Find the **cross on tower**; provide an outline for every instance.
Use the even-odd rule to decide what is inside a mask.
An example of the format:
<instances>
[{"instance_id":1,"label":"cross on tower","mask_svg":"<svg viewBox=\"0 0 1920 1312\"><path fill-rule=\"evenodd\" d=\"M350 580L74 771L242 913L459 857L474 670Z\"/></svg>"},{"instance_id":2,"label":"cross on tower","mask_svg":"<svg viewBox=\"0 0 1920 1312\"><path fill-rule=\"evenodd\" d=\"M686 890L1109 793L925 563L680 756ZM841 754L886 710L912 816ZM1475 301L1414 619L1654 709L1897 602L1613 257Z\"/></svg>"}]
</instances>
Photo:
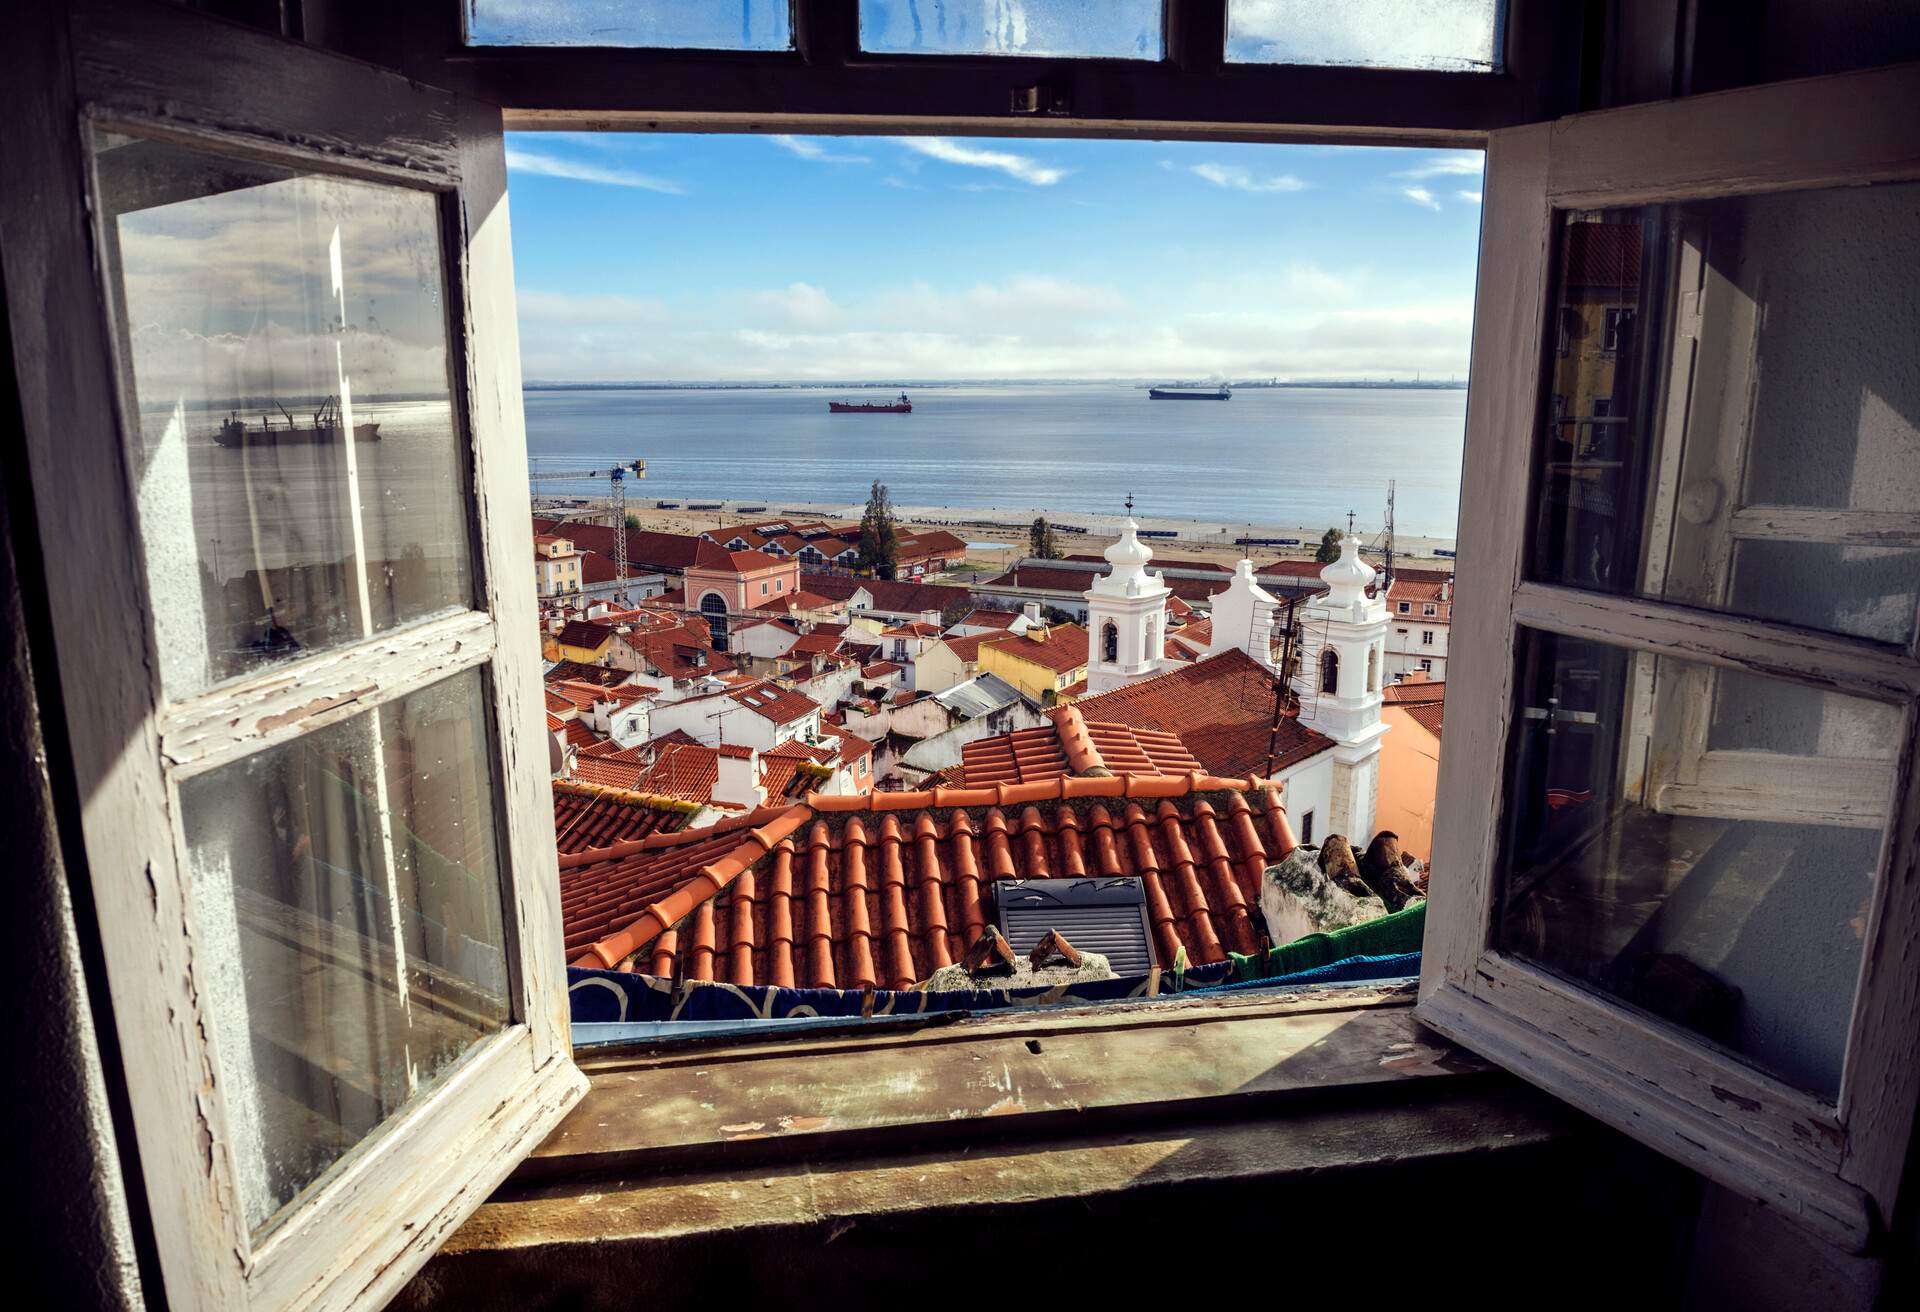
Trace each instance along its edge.
<instances>
[{"instance_id":1,"label":"cross on tower","mask_svg":"<svg viewBox=\"0 0 1920 1312\"><path fill-rule=\"evenodd\" d=\"M1348 513L1349 525L1349 535L1352 535L1356 516L1354 511L1350 510Z\"/></svg>"},{"instance_id":2,"label":"cross on tower","mask_svg":"<svg viewBox=\"0 0 1920 1312\"><path fill-rule=\"evenodd\" d=\"M1134 508L1134 500L1130 491L1124 503L1130 518Z\"/></svg>"}]
</instances>

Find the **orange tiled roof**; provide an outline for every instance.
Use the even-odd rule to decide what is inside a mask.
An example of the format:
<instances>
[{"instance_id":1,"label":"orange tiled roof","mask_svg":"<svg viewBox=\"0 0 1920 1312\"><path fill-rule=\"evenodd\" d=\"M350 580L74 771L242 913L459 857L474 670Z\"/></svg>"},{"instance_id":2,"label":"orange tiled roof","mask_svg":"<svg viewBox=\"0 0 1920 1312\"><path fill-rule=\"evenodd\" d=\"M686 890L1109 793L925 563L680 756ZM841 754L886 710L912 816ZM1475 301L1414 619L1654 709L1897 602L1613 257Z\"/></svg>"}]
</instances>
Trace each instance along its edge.
<instances>
[{"instance_id":1,"label":"orange tiled roof","mask_svg":"<svg viewBox=\"0 0 1920 1312\"><path fill-rule=\"evenodd\" d=\"M1236 648L1148 679L1080 700L1074 704L1087 721L1106 721L1174 733L1206 770L1231 777L1268 777L1269 737L1273 722L1274 677L1244 652ZM1281 718L1275 744L1274 774L1332 747L1334 741L1291 718Z\"/></svg>"},{"instance_id":2,"label":"orange tiled roof","mask_svg":"<svg viewBox=\"0 0 1920 1312\"><path fill-rule=\"evenodd\" d=\"M877 680L901 671L903 667L898 663L890 661L879 661L863 667L861 671L862 677L872 680Z\"/></svg>"},{"instance_id":3,"label":"orange tiled roof","mask_svg":"<svg viewBox=\"0 0 1920 1312\"><path fill-rule=\"evenodd\" d=\"M609 968L638 953L637 966L660 976L788 987L905 988L958 959L985 926L991 881L1004 878L1139 877L1144 885L1157 963L1169 967L1182 949L1198 965L1257 948L1252 918L1263 868L1293 850L1293 835L1273 790L1196 774L1184 778L1123 776L965 789L814 798L782 810L766 809L701 830L655 836L561 857L561 881L566 950L574 965Z\"/></svg>"},{"instance_id":4,"label":"orange tiled roof","mask_svg":"<svg viewBox=\"0 0 1920 1312\"><path fill-rule=\"evenodd\" d=\"M1029 782L1065 776L1106 775L1183 776L1203 769L1200 763L1174 733L1085 719L1080 704L1057 707L1047 713L1050 724L968 743L962 747L961 781L971 788L1005 782Z\"/></svg>"},{"instance_id":5,"label":"orange tiled roof","mask_svg":"<svg viewBox=\"0 0 1920 1312\"><path fill-rule=\"evenodd\" d=\"M977 663L979 650L985 642L1002 640L1007 637L1007 630L995 630L986 633L960 637L945 637L940 639L955 657L964 663L970 664Z\"/></svg>"},{"instance_id":6,"label":"orange tiled roof","mask_svg":"<svg viewBox=\"0 0 1920 1312\"><path fill-rule=\"evenodd\" d=\"M670 832L683 828L694 811L669 799L574 781L554 781L553 788L557 849L561 854L604 847L614 842L641 838L655 833Z\"/></svg>"},{"instance_id":7,"label":"orange tiled roof","mask_svg":"<svg viewBox=\"0 0 1920 1312\"><path fill-rule=\"evenodd\" d=\"M1063 623L1044 630L1044 636L1036 637L1041 631L1031 629L1020 635L992 635L982 647L991 645L995 650L1059 673L1063 673L1084 667L1088 664L1089 646L1087 631L1077 625Z\"/></svg>"},{"instance_id":8,"label":"orange tiled roof","mask_svg":"<svg viewBox=\"0 0 1920 1312\"><path fill-rule=\"evenodd\" d=\"M1402 707L1413 720L1438 738L1442 736L1445 687L1445 681L1411 677L1386 686L1382 691L1383 703Z\"/></svg>"},{"instance_id":9,"label":"orange tiled roof","mask_svg":"<svg viewBox=\"0 0 1920 1312\"><path fill-rule=\"evenodd\" d=\"M753 710L764 718L777 724L789 723L820 709L819 703L803 694L782 688L777 684L762 681L752 685L729 689L724 695Z\"/></svg>"},{"instance_id":10,"label":"orange tiled roof","mask_svg":"<svg viewBox=\"0 0 1920 1312\"><path fill-rule=\"evenodd\" d=\"M641 788L641 780L648 769L642 762L620 759L616 756L582 753L574 759L573 778L581 782L621 790L640 792L652 792L656 790Z\"/></svg>"},{"instance_id":11,"label":"orange tiled roof","mask_svg":"<svg viewBox=\"0 0 1920 1312\"><path fill-rule=\"evenodd\" d=\"M571 620L555 635L556 641L563 645L593 650L605 644L613 635L614 630L609 626L590 620Z\"/></svg>"},{"instance_id":12,"label":"orange tiled roof","mask_svg":"<svg viewBox=\"0 0 1920 1312\"><path fill-rule=\"evenodd\" d=\"M658 751L654 764L638 776L635 788L640 791L689 802L705 803L710 801L718 775L719 754L714 748L694 742L661 740L656 743Z\"/></svg>"}]
</instances>

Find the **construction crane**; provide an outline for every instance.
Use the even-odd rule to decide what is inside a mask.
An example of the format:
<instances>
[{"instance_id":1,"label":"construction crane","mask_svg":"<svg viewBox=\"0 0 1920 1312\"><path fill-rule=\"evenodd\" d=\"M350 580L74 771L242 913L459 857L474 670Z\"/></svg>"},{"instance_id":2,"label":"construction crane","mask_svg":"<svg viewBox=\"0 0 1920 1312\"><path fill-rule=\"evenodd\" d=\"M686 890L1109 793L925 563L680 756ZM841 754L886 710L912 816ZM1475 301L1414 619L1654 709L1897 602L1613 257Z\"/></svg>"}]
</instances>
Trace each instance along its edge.
<instances>
[{"instance_id":1,"label":"construction crane","mask_svg":"<svg viewBox=\"0 0 1920 1312\"><path fill-rule=\"evenodd\" d=\"M581 482L605 478L610 481L610 497L615 536L615 578L622 581L628 577L628 548L626 526L626 479L645 479L646 467L643 458L630 461L599 469L551 471L537 468L529 471L529 483L564 481Z\"/></svg>"}]
</instances>

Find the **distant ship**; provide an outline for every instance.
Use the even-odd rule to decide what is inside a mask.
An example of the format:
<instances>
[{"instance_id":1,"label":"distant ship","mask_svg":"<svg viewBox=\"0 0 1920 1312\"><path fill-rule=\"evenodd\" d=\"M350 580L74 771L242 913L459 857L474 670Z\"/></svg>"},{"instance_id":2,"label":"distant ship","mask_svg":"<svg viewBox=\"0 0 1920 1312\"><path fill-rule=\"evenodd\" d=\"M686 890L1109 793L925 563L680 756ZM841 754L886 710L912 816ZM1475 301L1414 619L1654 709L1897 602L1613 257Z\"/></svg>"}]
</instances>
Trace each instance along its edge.
<instances>
[{"instance_id":1,"label":"distant ship","mask_svg":"<svg viewBox=\"0 0 1920 1312\"><path fill-rule=\"evenodd\" d=\"M1206 400L1225 401L1231 399L1231 392L1224 382L1215 388L1164 387L1150 387L1149 398L1157 400Z\"/></svg>"},{"instance_id":2,"label":"distant ship","mask_svg":"<svg viewBox=\"0 0 1920 1312\"><path fill-rule=\"evenodd\" d=\"M829 401L829 413L912 413L913 406L904 391L895 402L884 403L866 402L854 403L842 401Z\"/></svg>"},{"instance_id":3,"label":"distant ship","mask_svg":"<svg viewBox=\"0 0 1920 1312\"><path fill-rule=\"evenodd\" d=\"M330 396L313 415L309 425L302 428L284 406L277 406L285 420L284 427L276 426L270 416L263 415L261 425L252 429L235 413L231 413L214 435L215 441L225 447L286 443L311 444L340 440L342 425L336 398ZM359 441L381 441L378 422L366 422L353 426L353 437Z\"/></svg>"}]
</instances>

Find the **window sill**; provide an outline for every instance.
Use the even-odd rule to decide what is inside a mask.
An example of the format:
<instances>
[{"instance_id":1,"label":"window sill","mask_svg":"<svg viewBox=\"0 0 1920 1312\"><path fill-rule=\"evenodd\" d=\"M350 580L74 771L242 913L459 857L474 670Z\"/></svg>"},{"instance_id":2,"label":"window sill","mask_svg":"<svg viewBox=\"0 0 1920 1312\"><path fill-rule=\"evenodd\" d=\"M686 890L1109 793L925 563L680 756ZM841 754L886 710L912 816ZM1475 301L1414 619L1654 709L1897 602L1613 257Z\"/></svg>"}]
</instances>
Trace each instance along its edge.
<instances>
[{"instance_id":1,"label":"window sill","mask_svg":"<svg viewBox=\"0 0 1920 1312\"><path fill-rule=\"evenodd\" d=\"M559 1271L576 1244L661 1256L660 1245L771 1241L790 1227L844 1226L973 1208L1065 1204L1188 1185L1213 1189L1298 1183L1319 1190L1341 1174L1490 1162L1570 1140L1587 1122L1415 1023L1413 985L1304 988L1284 996L1197 999L983 1017L912 1032L583 1054L592 1088L564 1123L449 1242L428 1272L426 1306L504 1261L516 1272Z\"/></svg>"}]
</instances>

